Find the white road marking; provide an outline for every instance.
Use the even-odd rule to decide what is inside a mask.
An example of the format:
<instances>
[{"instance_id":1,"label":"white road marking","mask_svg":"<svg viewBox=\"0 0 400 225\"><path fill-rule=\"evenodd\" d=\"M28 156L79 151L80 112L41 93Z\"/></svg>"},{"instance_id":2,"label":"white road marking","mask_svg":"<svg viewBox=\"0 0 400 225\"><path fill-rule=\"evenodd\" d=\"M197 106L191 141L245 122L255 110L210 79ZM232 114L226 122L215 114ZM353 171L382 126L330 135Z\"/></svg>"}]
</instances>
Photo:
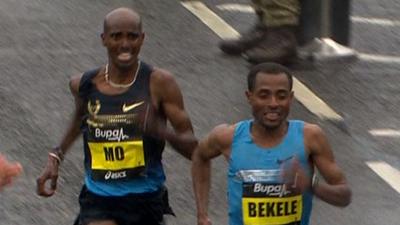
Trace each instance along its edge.
<instances>
[{"instance_id":1,"label":"white road marking","mask_svg":"<svg viewBox=\"0 0 400 225\"><path fill-rule=\"evenodd\" d=\"M385 181L395 190L400 194L400 171L386 163L381 161L369 161L365 163L376 173Z\"/></svg>"},{"instance_id":2,"label":"white road marking","mask_svg":"<svg viewBox=\"0 0 400 225\"><path fill-rule=\"evenodd\" d=\"M254 10L250 5L246 4L237 4L231 3L233 4L221 4L216 6L219 10L224 11L240 12L245 13L254 13Z\"/></svg>"},{"instance_id":3,"label":"white road marking","mask_svg":"<svg viewBox=\"0 0 400 225\"><path fill-rule=\"evenodd\" d=\"M369 18L353 16L352 15L351 20L354 22L369 24L384 26L400 26L400 21L396 20L392 20L376 18Z\"/></svg>"},{"instance_id":4,"label":"white road marking","mask_svg":"<svg viewBox=\"0 0 400 225\"><path fill-rule=\"evenodd\" d=\"M310 111L320 117L339 119L343 119L303 84L298 79L294 78L293 88L297 99ZM386 163L381 161L369 161L365 163L395 190L400 194L400 171ZM211 16L204 12L200 13L201 10L210 11L205 5L199 2L193 2L187 3L181 3L204 22L204 17L212 17L217 16L212 11L212 16ZM400 57L366 54L360 53L359 55L361 59L368 61L389 62L396 62L400 63ZM217 5L218 9L245 12L253 12L252 8L248 5L236 4L225 4L221 5ZM367 19L356 17L351 18L357 22L367 23L391 26L400 25L400 23L383 20ZM385 129L379 130L370 130L370 133L375 136L400 136L400 131ZM222 29L209 26L230 26L226 23L206 23L218 36L222 37L226 35L226 34L221 35L215 31L228 30L234 30L233 28L227 29ZM186 7L190 5L195 3L197 10L190 10L194 7ZM236 30L232 36L236 36L238 34ZM218 20L223 20L219 18Z\"/></svg>"},{"instance_id":5,"label":"white road marking","mask_svg":"<svg viewBox=\"0 0 400 225\"><path fill-rule=\"evenodd\" d=\"M293 89L296 97L300 103L304 105L307 109L319 117L324 119L343 120L343 118L339 115L321 99L295 77L293 77Z\"/></svg>"},{"instance_id":6,"label":"white road marking","mask_svg":"<svg viewBox=\"0 0 400 225\"><path fill-rule=\"evenodd\" d=\"M353 22L360 23L370 24L384 26L400 26L400 21L396 20L392 20L379 18L370 18L355 16L351 16L351 19ZM230 3L226 4L221 4L216 6L219 10L224 11L238 12L245 13L254 13L253 9L250 5L246 4L239 4Z\"/></svg>"},{"instance_id":7,"label":"white road marking","mask_svg":"<svg viewBox=\"0 0 400 225\"><path fill-rule=\"evenodd\" d=\"M182 5L196 16L212 30L221 38L224 39L238 38L241 35L229 25L206 6L201 2L197 1L187 1L185 2L181 2Z\"/></svg>"},{"instance_id":8,"label":"white road marking","mask_svg":"<svg viewBox=\"0 0 400 225\"><path fill-rule=\"evenodd\" d=\"M373 54L357 53L359 59L360 59L364 61L374 62L385 63L400 63L400 57L396 56L392 56L384 55Z\"/></svg>"},{"instance_id":9,"label":"white road marking","mask_svg":"<svg viewBox=\"0 0 400 225\"><path fill-rule=\"evenodd\" d=\"M377 54L370 54L362 53L358 52L357 54L359 59L369 62L390 63L400 63L400 57L396 56L383 55ZM369 18L353 16L351 18L352 22L360 23L391 27L394 26L400 26L400 21L396 20L392 20L376 18ZM221 4L216 6L219 10L226 11L246 13L254 13L253 9L250 5L246 4L235 4Z\"/></svg>"},{"instance_id":10,"label":"white road marking","mask_svg":"<svg viewBox=\"0 0 400 225\"><path fill-rule=\"evenodd\" d=\"M187 1L180 3L202 21L221 38L229 37L230 38L238 37L240 34L208 8L202 2L196 1ZM339 115L309 89L297 79L293 77L294 80L293 85L295 96L299 101L302 104L310 111L319 117L323 119L343 120L341 116Z\"/></svg>"},{"instance_id":11,"label":"white road marking","mask_svg":"<svg viewBox=\"0 0 400 225\"><path fill-rule=\"evenodd\" d=\"M369 133L374 136L391 137L400 137L400 130L386 129L372 129L374 130L370 130Z\"/></svg>"}]
</instances>

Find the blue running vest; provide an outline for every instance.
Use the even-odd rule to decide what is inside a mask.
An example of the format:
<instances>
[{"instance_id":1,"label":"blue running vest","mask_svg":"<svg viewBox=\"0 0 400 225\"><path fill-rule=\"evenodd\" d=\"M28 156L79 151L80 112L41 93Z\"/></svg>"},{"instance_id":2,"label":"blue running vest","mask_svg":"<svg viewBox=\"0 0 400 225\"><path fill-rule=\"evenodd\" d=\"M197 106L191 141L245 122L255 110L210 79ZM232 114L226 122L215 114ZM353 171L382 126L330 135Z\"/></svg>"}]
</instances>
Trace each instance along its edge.
<instances>
[{"instance_id":1,"label":"blue running vest","mask_svg":"<svg viewBox=\"0 0 400 225\"><path fill-rule=\"evenodd\" d=\"M91 81L98 74L100 69L88 71L82 76L78 93L84 102L85 113L82 121L81 130L83 134L85 177L85 184L90 192L103 196L124 196L130 194L141 194L155 192L161 188L166 180L161 161L161 155L166 142L142 134L143 121L137 119L139 114L145 112L151 99L150 94L150 77L153 69L144 62L140 62L140 67L134 84L124 93L112 96L101 93Z\"/></svg>"},{"instance_id":2,"label":"blue running vest","mask_svg":"<svg viewBox=\"0 0 400 225\"><path fill-rule=\"evenodd\" d=\"M228 174L228 192L229 214L229 225L236 225L308 225L311 212L313 195L311 191L298 195L289 192L283 183L280 175L282 166L289 165L294 156L299 160L302 166L311 177L312 170L308 163L308 156L304 148L303 121L291 120L289 122L288 132L280 144L271 148L264 148L260 147L253 142L250 132L253 120L240 121L236 126L232 146Z\"/></svg>"}]
</instances>

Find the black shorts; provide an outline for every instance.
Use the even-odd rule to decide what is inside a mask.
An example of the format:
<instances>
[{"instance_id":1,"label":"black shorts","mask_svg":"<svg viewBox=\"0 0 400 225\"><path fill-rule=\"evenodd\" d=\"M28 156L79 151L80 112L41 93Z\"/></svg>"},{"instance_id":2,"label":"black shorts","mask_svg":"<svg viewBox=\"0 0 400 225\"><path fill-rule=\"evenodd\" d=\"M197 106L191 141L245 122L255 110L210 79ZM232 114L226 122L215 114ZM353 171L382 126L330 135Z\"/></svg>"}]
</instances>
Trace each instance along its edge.
<instances>
[{"instance_id":1,"label":"black shorts","mask_svg":"<svg viewBox=\"0 0 400 225\"><path fill-rule=\"evenodd\" d=\"M166 188L162 188L157 192L142 194L133 194L131 195L111 197L107 196L100 196L90 192L84 185L79 196L80 212L74 224L75 225L84 225L94 221L111 220L115 221L118 225L160 225L164 224L163 219L163 214L169 214L174 215L174 214L168 203L168 194Z\"/></svg>"}]
</instances>

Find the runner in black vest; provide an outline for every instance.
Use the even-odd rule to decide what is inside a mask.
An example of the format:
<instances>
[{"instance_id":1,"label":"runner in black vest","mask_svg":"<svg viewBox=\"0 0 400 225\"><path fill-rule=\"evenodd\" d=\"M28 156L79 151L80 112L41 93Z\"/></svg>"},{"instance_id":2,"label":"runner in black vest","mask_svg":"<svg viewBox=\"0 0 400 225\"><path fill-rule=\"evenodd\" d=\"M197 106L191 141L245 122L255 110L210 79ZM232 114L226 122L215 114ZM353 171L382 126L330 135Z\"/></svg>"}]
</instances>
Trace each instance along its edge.
<instances>
[{"instance_id":1,"label":"runner in black vest","mask_svg":"<svg viewBox=\"0 0 400 225\"><path fill-rule=\"evenodd\" d=\"M185 111L181 92L173 76L165 70L154 68L139 60L138 56L145 36L140 17L135 11L125 8L119 8L109 13L104 20L104 31L102 35L102 41L108 52L108 64L72 78L70 83L71 91L75 97L76 107L74 117L60 144L49 153L47 166L38 181L38 194L45 197L52 196L56 189L59 166L66 152L79 135L83 133L85 160L85 184L81 192L79 199L81 209L76 224L83 225L157 225L163 223L163 214L171 213L164 185L165 177L161 161L161 157L166 141L187 159L191 158L192 151L197 144L188 115ZM173 127L173 131L167 128L167 119ZM50 180L51 188L47 189L44 184Z\"/></svg>"}]
</instances>

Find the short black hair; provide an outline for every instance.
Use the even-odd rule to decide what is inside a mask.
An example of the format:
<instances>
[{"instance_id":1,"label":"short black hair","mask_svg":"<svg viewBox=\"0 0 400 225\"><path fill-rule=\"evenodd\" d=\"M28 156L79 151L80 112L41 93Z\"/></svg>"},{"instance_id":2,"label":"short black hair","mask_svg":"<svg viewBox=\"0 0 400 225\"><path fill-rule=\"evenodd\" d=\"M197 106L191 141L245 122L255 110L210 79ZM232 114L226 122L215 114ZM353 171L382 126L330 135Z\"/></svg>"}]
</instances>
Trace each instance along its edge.
<instances>
[{"instance_id":1,"label":"short black hair","mask_svg":"<svg viewBox=\"0 0 400 225\"><path fill-rule=\"evenodd\" d=\"M256 77L259 72L275 75L283 73L287 76L289 84L289 90L292 90L293 86L293 78L290 70L286 67L280 64L276 63L272 63L268 62L269 63L264 63L258 64L252 67L247 77L248 87L249 92L254 90Z\"/></svg>"}]
</instances>

